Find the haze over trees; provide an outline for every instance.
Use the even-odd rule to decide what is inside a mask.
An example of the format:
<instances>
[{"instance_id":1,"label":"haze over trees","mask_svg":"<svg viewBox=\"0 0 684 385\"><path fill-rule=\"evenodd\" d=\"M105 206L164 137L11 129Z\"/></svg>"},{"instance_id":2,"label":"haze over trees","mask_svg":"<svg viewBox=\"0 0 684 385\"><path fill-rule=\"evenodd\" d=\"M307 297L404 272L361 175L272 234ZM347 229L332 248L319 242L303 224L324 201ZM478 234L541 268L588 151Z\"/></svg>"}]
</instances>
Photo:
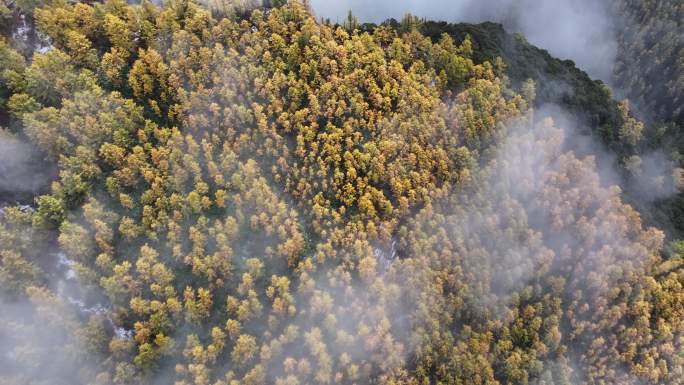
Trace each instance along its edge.
<instances>
[{"instance_id":1,"label":"haze over trees","mask_svg":"<svg viewBox=\"0 0 684 385\"><path fill-rule=\"evenodd\" d=\"M616 11L625 16L627 26L618 37L621 48L616 69L616 73L619 85L627 90L628 96L643 106L644 112L648 118L655 120L673 121L684 125L684 112L681 107L684 96L684 43L680 37L684 14L684 6L678 2L662 2L655 8L650 2L630 1L616 1Z\"/></svg>"},{"instance_id":2,"label":"haze over trees","mask_svg":"<svg viewBox=\"0 0 684 385\"><path fill-rule=\"evenodd\" d=\"M7 148L11 178L0 177L1 188L22 193L4 200L0 218L0 384L174 384L178 385L299 384L680 384L684 379L684 244L666 236L655 219L641 220L639 191L626 195L614 183L642 176L659 181L663 196L682 184L678 161L670 158L664 171L647 169L653 123L635 118L628 102L613 101L610 91L575 68L517 39L516 49L486 49L490 36L509 42L513 39L495 26L432 24L412 16L379 25L359 24L352 13L343 25L317 20L306 3L169 0L162 5L111 0L92 2L18 0L0 7L3 26L0 42L0 149ZM581 146L578 130L601 139L623 169L609 180L599 157ZM580 92L566 98L542 83L558 72ZM578 112L577 122L545 116L548 101ZM533 73L518 49L544 65Z\"/></svg>"}]
</instances>

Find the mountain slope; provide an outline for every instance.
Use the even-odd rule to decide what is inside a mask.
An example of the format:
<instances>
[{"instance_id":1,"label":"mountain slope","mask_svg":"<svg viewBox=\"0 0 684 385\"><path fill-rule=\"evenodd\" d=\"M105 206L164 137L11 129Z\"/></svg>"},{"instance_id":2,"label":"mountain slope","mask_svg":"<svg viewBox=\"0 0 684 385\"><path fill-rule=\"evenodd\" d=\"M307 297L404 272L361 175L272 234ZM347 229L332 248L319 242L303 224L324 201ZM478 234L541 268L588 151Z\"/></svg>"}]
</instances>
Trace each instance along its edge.
<instances>
[{"instance_id":1,"label":"mountain slope","mask_svg":"<svg viewBox=\"0 0 684 385\"><path fill-rule=\"evenodd\" d=\"M178 385L419 384L565 384L683 383L684 301L683 246L675 247L670 259L663 258L664 233L648 225L601 170L595 157L567 150L574 133L534 110L527 74L536 75L543 97L566 98L545 84L554 73L582 84L588 80L569 64L501 34L500 26L484 25L478 39L430 38L415 28L357 26L352 17L345 27L317 22L304 4L295 1L246 14L220 11L189 0L134 4L119 0L89 3L52 0L35 9L36 28L51 41L51 49L2 68L12 137L30 142L57 170L48 191L35 198L35 208L14 206L0 209L0 384ZM622 126L606 124L622 143L638 137L640 126L621 110ZM510 56L510 82L497 59L484 60L499 49ZM602 120L600 109L586 112L590 129ZM591 107L582 95L574 108ZM512 49L529 50L526 62ZM600 84L586 91L598 98Z\"/></svg>"}]
</instances>

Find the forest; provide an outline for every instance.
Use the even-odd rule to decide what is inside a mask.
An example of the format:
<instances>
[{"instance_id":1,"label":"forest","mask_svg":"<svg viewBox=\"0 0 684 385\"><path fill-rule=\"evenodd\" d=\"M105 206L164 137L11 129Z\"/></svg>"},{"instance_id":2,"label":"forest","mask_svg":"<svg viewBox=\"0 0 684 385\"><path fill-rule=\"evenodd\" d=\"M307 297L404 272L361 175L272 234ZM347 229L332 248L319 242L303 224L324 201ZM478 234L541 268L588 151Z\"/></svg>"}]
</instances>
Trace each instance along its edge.
<instances>
[{"instance_id":1,"label":"forest","mask_svg":"<svg viewBox=\"0 0 684 385\"><path fill-rule=\"evenodd\" d=\"M558 58L495 21L479 23L431 20L409 14L379 23L360 21L352 12L338 21L319 17L309 1L253 0L3 0L0 4L0 385L302 385L306 384L467 385L684 384L684 4L673 0L609 0L608 11L620 16L613 80L595 80L568 58Z\"/></svg>"}]
</instances>

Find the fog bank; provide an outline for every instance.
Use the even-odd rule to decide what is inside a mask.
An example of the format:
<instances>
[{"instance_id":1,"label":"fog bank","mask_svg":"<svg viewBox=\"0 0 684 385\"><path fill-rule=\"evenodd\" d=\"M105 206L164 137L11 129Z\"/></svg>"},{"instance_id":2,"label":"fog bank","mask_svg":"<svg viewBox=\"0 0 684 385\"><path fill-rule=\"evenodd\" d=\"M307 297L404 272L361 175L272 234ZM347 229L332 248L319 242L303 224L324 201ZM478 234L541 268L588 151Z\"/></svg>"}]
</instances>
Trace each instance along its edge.
<instances>
[{"instance_id":1,"label":"fog bank","mask_svg":"<svg viewBox=\"0 0 684 385\"><path fill-rule=\"evenodd\" d=\"M30 197L47 188L54 173L52 165L45 164L36 150L31 145L4 131L0 131L0 205L5 202L12 203L18 202L25 203L31 203Z\"/></svg>"}]
</instances>

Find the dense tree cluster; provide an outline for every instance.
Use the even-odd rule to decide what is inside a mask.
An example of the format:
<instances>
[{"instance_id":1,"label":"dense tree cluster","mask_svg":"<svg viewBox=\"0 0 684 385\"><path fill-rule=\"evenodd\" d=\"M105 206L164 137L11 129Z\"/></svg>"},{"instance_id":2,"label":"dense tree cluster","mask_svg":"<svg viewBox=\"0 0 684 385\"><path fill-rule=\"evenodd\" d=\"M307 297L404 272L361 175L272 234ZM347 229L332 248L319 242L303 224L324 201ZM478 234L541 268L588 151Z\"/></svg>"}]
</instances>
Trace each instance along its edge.
<instances>
[{"instance_id":1,"label":"dense tree cluster","mask_svg":"<svg viewBox=\"0 0 684 385\"><path fill-rule=\"evenodd\" d=\"M616 0L611 2L614 12L620 19L619 27L616 31L618 47L618 55L614 73L614 79L617 89L632 101L633 109L639 117L646 122L642 146L660 149L669 156L670 160L681 165L684 152L684 113L681 106L684 99L684 41L682 32L682 23L684 19L684 6L678 1L646 1ZM684 194L680 193L658 202L653 210L657 222L666 223L671 226L680 238L684 229L684 222L681 220L684 206ZM642 159L627 156L624 163L628 166L641 163Z\"/></svg>"},{"instance_id":2,"label":"dense tree cluster","mask_svg":"<svg viewBox=\"0 0 684 385\"><path fill-rule=\"evenodd\" d=\"M499 24L488 22L478 24L435 22L408 17L400 22L390 19L382 24L402 31L413 23L425 35L437 42L445 33L458 41L470 37L474 62L479 63L487 61L494 63L501 57L506 65L496 67L504 80L512 88L528 99L532 89L535 107L542 108L549 105L559 106L570 115L582 133L597 138L616 159L616 167L621 171L625 197L643 213L646 221L664 227L670 236L680 239L684 234L683 210L684 195L675 193L681 186L684 146L681 124L670 114L659 116L649 113L670 106L676 96L661 89L666 82L674 91L681 82L673 61L681 55L674 48L681 40L675 31L680 17L671 2L661 6L659 2L635 2L629 7L616 0L614 10L616 25L623 26L628 20L630 29L617 29L616 34L622 38L619 50L621 59L616 68L616 94L630 98L620 101L614 100L612 90L601 81L593 80L571 61L554 58L546 51L529 44L522 35L509 33ZM667 49L660 49L657 61L647 48L630 46L634 39L649 47L654 44L640 41L647 36L658 44L669 45ZM646 85L650 91L636 87L637 84ZM656 16L667 8L667 16ZM530 88L530 80L534 81L534 87ZM378 26L367 26L370 31ZM668 40L659 39L667 34ZM643 100L648 93L648 100Z\"/></svg>"},{"instance_id":3,"label":"dense tree cluster","mask_svg":"<svg viewBox=\"0 0 684 385\"><path fill-rule=\"evenodd\" d=\"M572 152L562 152L562 130L554 128L551 120L544 120L535 127L516 128L503 145L499 156L483 170L473 191L448 197L422 210L402 231L401 249L412 257L401 261L402 279L416 287L407 294L415 297L416 308L411 314L421 327L414 328L414 337L423 344L417 355L422 368L431 368L440 383L535 383L558 384L585 383L630 383L634 382L673 383L680 381L681 357L678 349L663 348L681 343L681 325L661 317L652 300L663 288L681 280L681 273L664 275L657 281L658 253L664 235L655 229L643 230L638 214L620 201L619 189L602 187L592 158L577 158ZM672 332L659 341L656 326Z\"/></svg>"},{"instance_id":4,"label":"dense tree cluster","mask_svg":"<svg viewBox=\"0 0 684 385\"><path fill-rule=\"evenodd\" d=\"M621 201L619 189L602 186L592 158L581 158L563 150L562 131L533 115L534 83L528 81L519 95L509 88L501 60L475 62L472 41L445 34L436 40L421 34L417 20L409 17L399 26L364 28L351 18L342 26L316 22L305 4L273 2L247 13L248 2L167 1L163 6L114 0L95 3L54 0L10 5L51 48L34 52L24 51L10 34L0 41L0 95L7 133L31 142L58 170L48 193L35 198L35 208L5 207L0 214L0 305L0 343L7 347L0 360L0 384L113 384L170 383L188 385L379 383L394 384L626 382L675 383L682 380L684 321L682 253L676 247L670 260L661 260L662 233L643 226L637 212ZM625 108L620 134L625 142L638 141L643 129Z\"/></svg>"},{"instance_id":5,"label":"dense tree cluster","mask_svg":"<svg viewBox=\"0 0 684 385\"><path fill-rule=\"evenodd\" d=\"M619 55L615 73L618 85L626 90L630 98L642 106L643 111L650 119L676 122L684 126L684 111L682 107L684 100L684 40L682 33L684 18L684 6L681 2L671 1L616 0L614 4L615 11L624 18L624 27L619 29Z\"/></svg>"}]
</instances>

